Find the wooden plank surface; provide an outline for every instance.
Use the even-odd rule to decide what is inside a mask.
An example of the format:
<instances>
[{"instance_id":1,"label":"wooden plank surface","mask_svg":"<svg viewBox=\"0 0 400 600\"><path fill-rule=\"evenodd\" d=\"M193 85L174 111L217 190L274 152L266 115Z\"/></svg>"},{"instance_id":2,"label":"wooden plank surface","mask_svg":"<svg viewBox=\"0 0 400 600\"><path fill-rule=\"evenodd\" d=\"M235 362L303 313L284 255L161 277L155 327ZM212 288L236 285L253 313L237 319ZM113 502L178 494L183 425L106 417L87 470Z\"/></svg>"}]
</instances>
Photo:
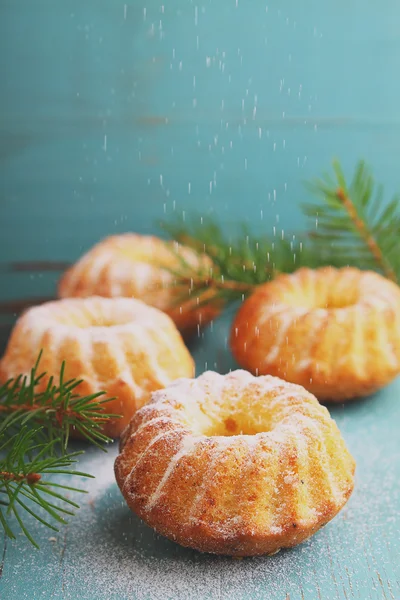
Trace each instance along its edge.
<instances>
[{"instance_id":1,"label":"wooden plank surface","mask_svg":"<svg viewBox=\"0 0 400 600\"><path fill-rule=\"evenodd\" d=\"M398 71L400 60L398 0L380 2L317 0L271 2L234 0L173 0L164 4L155 0L85 0L3 0L0 4L0 39L2 90L0 97L0 260L14 262L32 260L72 261L102 236L129 229L144 232L154 231L156 221L175 212L198 210L203 214L213 212L229 226L245 218L258 230L297 230L303 223L298 203L306 198L302 180L319 175L337 154L348 171L361 156L370 161L389 194L399 188L397 158L400 151L400 121ZM3 295L12 283L23 293L17 279L7 279L0 291ZM31 285L44 285L35 277Z\"/></svg>"},{"instance_id":2,"label":"wooden plank surface","mask_svg":"<svg viewBox=\"0 0 400 600\"><path fill-rule=\"evenodd\" d=\"M247 220L256 231L294 231L304 226L298 203L306 199L302 181L319 174L337 154L348 172L361 156L368 160L389 194L399 189L400 113L398 72L400 61L400 9L397 0L372 1L264 0L173 0L169 2L126 0L2 0L0 7L0 254L0 343L3 347L16 314L30 303L55 296L57 280L62 269L103 236L122 231L156 232L156 223L166 216L195 210L220 217L229 233L238 221ZM0 540L0 599L40 598L101 600L206 598L286 600L399 600L399 381L374 398L331 410L358 462L356 491L347 507L336 520L300 548L266 559L235 561L192 553L158 537L128 512L112 479L113 448L106 459L91 449L80 465L99 476L91 485L78 516L57 537L38 529L41 551L34 551L22 538L15 543ZM234 365L226 345L229 320L221 320L193 348L199 374L207 367L224 373Z\"/></svg>"},{"instance_id":3,"label":"wooden plank surface","mask_svg":"<svg viewBox=\"0 0 400 600\"><path fill-rule=\"evenodd\" d=\"M96 475L96 481L80 482L89 492L75 518L58 534L33 526L33 530L41 545L40 551L33 550L22 537L14 542L0 540L0 560L3 552L2 575L0 582L0 598L33 600L37 598L97 600L206 600L396 600L400 599L399 568L400 539L399 492L400 466L399 439L400 405L400 380L378 395L349 405L330 408L332 415L336 420L357 463L356 486L349 503L337 517L310 540L296 549L283 551L272 557L239 560L203 555L180 547L155 534L129 511L114 481L113 462L117 448L112 447L106 457L98 450L90 449L80 462L79 467ZM224 372L235 366L226 348L229 320L224 318L192 346L199 374L206 366Z\"/></svg>"}]
</instances>

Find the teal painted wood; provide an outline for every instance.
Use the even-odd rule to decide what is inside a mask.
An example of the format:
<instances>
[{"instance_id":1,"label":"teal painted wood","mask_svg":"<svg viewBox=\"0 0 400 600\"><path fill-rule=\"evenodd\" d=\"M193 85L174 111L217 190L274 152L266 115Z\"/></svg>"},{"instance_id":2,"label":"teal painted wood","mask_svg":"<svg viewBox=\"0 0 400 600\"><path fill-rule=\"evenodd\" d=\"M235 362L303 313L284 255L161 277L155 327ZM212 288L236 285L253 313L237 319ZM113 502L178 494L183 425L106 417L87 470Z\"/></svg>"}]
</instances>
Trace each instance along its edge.
<instances>
[{"instance_id":1,"label":"teal painted wood","mask_svg":"<svg viewBox=\"0 0 400 600\"><path fill-rule=\"evenodd\" d=\"M4 342L9 327L21 305L14 300L54 295L59 270L36 264L23 271L11 266L17 261L71 261L104 235L129 229L153 233L156 221L176 211L215 212L230 230L244 218L257 230L295 230L303 226L298 204L305 196L301 180L319 174L337 154L348 171L362 155L370 162L389 194L398 188L398 157L400 149L400 122L398 69L400 56L400 11L397 2L289 0L279 2L230 0L147 2L112 0L3 0L0 4L0 208L0 339ZM89 600L137 598L213 598L279 600L399 600L399 454L398 437L400 385L398 381L374 398L331 410L358 462L357 485L350 503L337 519L300 548L266 559L237 561L200 555L178 547L154 534L128 512L112 479L112 451L107 460L91 449L81 466L101 475L94 484L85 483L90 493L76 519L51 542L52 533L34 527L42 549L37 553L22 539L4 546L0 598L83 598ZM222 319L193 347L199 373L207 367L225 372L234 365L227 349L228 320Z\"/></svg>"},{"instance_id":2,"label":"teal painted wood","mask_svg":"<svg viewBox=\"0 0 400 600\"><path fill-rule=\"evenodd\" d=\"M399 571L400 531L399 498L400 458L399 454L400 384L398 380L378 395L346 406L331 407L331 413L336 420L357 463L356 486L349 503L335 519L306 543L293 550L281 552L273 557L237 560L200 554L180 547L157 535L130 513L114 481L113 464L116 448L112 448L106 457L98 450L90 449L78 467L98 475L97 480L83 483L90 494L82 500L83 506L67 527L58 534L33 526L33 530L41 545L41 551L33 550L21 536L16 542L8 541L4 554L3 574L0 580L0 597L9 600L36 599L129 600L355 600L398 600L400 596ZM202 339L193 344L198 373L208 367L224 372L235 366L226 346L229 320L225 318L215 323L213 331L207 331ZM3 545L0 538L0 558Z\"/></svg>"},{"instance_id":3,"label":"teal painted wood","mask_svg":"<svg viewBox=\"0 0 400 600\"><path fill-rule=\"evenodd\" d=\"M110 0L2 0L0 8L0 39L2 92L0 99L0 153L1 185L0 256L2 260L73 259L103 235L132 228L140 232L153 231L155 221L176 210L214 211L230 225L246 217L256 227L270 231L274 225L291 231L302 225L298 202L306 197L301 181L325 169L334 155L339 155L348 170L362 155L374 165L375 173L391 192L398 187L397 158L400 148L399 84L397 75L400 56L398 32L400 13L396 0L381 2L315 0L272 2L254 0L250 6L243 0L204 1L172 0L163 6L159 1ZM10 275L2 275L1 294L24 293L23 286ZM34 279L30 287L53 286Z\"/></svg>"}]
</instances>

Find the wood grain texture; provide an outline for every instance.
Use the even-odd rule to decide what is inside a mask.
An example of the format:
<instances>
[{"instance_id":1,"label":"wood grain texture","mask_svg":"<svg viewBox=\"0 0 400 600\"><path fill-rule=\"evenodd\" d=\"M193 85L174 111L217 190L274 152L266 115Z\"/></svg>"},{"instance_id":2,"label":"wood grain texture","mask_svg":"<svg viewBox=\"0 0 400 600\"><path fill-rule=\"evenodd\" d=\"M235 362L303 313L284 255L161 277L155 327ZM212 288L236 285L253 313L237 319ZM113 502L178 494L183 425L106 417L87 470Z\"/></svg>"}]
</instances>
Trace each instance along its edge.
<instances>
[{"instance_id":1,"label":"wood grain texture","mask_svg":"<svg viewBox=\"0 0 400 600\"><path fill-rule=\"evenodd\" d=\"M122 599L178 600L207 599L234 600L382 600L396 600L400 599L399 564L400 542L398 532L400 527L399 498L400 459L398 429L400 414L400 380L375 396L349 405L331 407L331 414L336 420L357 463L355 491L348 504L338 516L310 540L293 550L282 551L273 557L237 560L200 554L180 547L153 532L128 510L114 481L113 460L117 450L115 444L106 456L91 447L77 466L96 475L97 480L82 482L77 479L74 483L89 490L88 496L80 499L82 506L69 525L56 534L32 523L31 530L41 543L41 551L34 551L21 536L15 543L8 540L0 586L0 597L17 600L38 598L103 600ZM225 348L230 319L226 317L218 322L190 347L196 359L198 373L210 367L224 373L236 366ZM0 538L0 556L4 544Z\"/></svg>"},{"instance_id":2,"label":"wood grain texture","mask_svg":"<svg viewBox=\"0 0 400 600\"><path fill-rule=\"evenodd\" d=\"M53 297L39 297L24 298L7 301L0 302L0 315L8 314L17 315L28 308L37 305L56 299Z\"/></svg>"},{"instance_id":3,"label":"wood grain texture","mask_svg":"<svg viewBox=\"0 0 400 600\"><path fill-rule=\"evenodd\" d=\"M40 273L48 271L53 272L58 272L63 271L69 267L70 263L63 261L20 261L18 262L5 263L1 264L0 262L0 273L9 272L19 272Z\"/></svg>"},{"instance_id":4,"label":"wood grain texture","mask_svg":"<svg viewBox=\"0 0 400 600\"><path fill-rule=\"evenodd\" d=\"M372 164L388 195L398 188L398 157L400 152L399 41L400 8L397 0L381 2L318 0L270 2L263 0L206 0L202 3L172 0L164 5L156 0L68 0L3 0L0 4L1 93L0 98L0 280L0 344L4 346L12 321L27 304L54 297L59 271L104 236L127 230L155 234L155 223L166 216L194 211L215 214L230 232L243 219L260 232L300 230L304 225L298 203L307 199L302 182L326 169L333 156L339 156L347 172L361 156ZM96 482L84 482L90 492L78 516L58 536L31 525L42 546L37 553L20 536L16 542L0 540L0 598L16 600L37 598L103 600L139 599L314 600L400 600L399 542L399 385L398 381L374 398L331 409L358 463L356 490L344 512L304 546L264 559L236 561L191 553L157 536L129 513L112 479L113 448L106 459L93 449L78 466L98 474ZM208 368L224 373L234 364L227 348L228 320L220 320L193 347L199 373Z\"/></svg>"},{"instance_id":5,"label":"wood grain texture","mask_svg":"<svg viewBox=\"0 0 400 600\"><path fill-rule=\"evenodd\" d=\"M307 198L302 182L326 169L333 156L338 155L348 171L362 155L373 165L377 179L384 182L388 194L398 186L397 157L400 151L398 87L397 74L400 52L397 30L399 13L397 0L386 0L384 11L378 3L359 0L347 3L290 0L281 5L254 0L251 11L243 0L206 0L203 5L183 0L174 0L164 5L152 0L141 4L135 0L71 0L65 3L48 0L4 0L0 8L0 51L10 58L0 66L3 84L0 99L0 256L2 261L16 262L30 260L72 261L105 235L131 229L142 233L154 231L156 221L175 212L213 212L230 226L245 218L258 230L297 230L303 223L298 203ZM25 43L15 43L22 29Z\"/></svg>"}]
</instances>

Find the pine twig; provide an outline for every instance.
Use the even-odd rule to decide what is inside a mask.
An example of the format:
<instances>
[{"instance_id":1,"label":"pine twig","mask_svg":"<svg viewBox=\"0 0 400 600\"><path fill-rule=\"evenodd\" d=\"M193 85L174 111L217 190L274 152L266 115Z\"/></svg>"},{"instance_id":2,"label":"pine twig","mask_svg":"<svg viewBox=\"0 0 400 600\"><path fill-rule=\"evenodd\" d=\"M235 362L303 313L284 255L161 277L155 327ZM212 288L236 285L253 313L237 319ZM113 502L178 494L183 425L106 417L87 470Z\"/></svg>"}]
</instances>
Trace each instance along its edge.
<instances>
[{"instance_id":1,"label":"pine twig","mask_svg":"<svg viewBox=\"0 0 400 600\"><path fill-rule=\"evenodd\" d=\"M22 532L37 549L38 545L25 524L25 517L29 515L42 524L54 531L58 531L57 527L47 520L48 516L61 525L67 523L63 515L73 516L74 512L69 507L76 509L80 506L65 495L70 492L84 493L84 490L54 482L51 478L55 475L62 475L88 477L93 476L72 469L76 459L83 452L76 452L54 457L52 447L56 444L57 440L37 442L40 438L39 431L25 426L14 435L2 437L0 447L0 522L6 535L13 539L17 538L11 523L12 518L17 522Z\"/></svg>"},{"instance_id":2,"label":"pine twig","mask_svg":"<svg viewBox=\"0 0 400 600\"><path fill-rule=\"evenodd\" d=\"M383 194L381 186L376 187L370 171L362 160L358 163L353 177L348 185L338 160L333 162L334 178L328 175L307 184L308 189L316 196L316 200L303 205L303 213L315 222L315 229L311 225L308 234L302 238L287 241L283 235L278 238L274 227L274 234L258 236L246 229L233 241L227 237L216 221L210 218L196 218L183 222L173 220L161 225L178 242L188 245L197 252L207 254L214 266L212 272L205 272L203 268L197 269L180 258L180 265L173 270L167 269L176 277L171 285L175 286L177 303L191 300L191 307L219 302L225 305L249 295L257 285L267 282L282 272L291 272L302 266L313 268L325 265L340 267L350 265L363 269L371 269L382 273L394 282L400 282L400 199L395 197L384 207L382 203Z\"/></svg>"},{"instance_id":3,"label":"pine twig","mask_svg":"<svg viewBox=\"0 0 400 600\"><path fill-rule=\"evenodd\" d=\"M9 520L14 519L26 537L37 547L36 543L25 524L25 517L29 515L51 529L58 531L54 525L48 522L46 514L59 523L66 523L62 515L74 515L67 506L79 508L78 504L68 499L64 492L81 492L81 490L52 481L53 475L61 475L91 477L91 475L75 471L71 468L81 452L68 453L66 449L71 429L76 429L86 439L104 450L103 444L112 441L102 433L101 426L110 419L119 416L104 412L104 405L112 399L103 397L103 392L82 397L77 392L80 380L65 380L65 363L61 367L57 385L52 376L44 389L42 383L46 373L39 374L40 355L29 377L20 376L10 380L0 387L0 524L9 538L16 538Z\"/></svg>"},{"instance_id":4,"label":"pine twig","mask_svg":"<svg viewBox=\"0 0 400 600\"><path fill-rule=\"evenodd\" d=\"M389 279L395 282L397 281L396 273L387 262L382 251L371 232L367 227L367 225L360 216L352 200L342 188L338 188L336 191L337 198L343 205L349 215L350 218L353 222L361 237L369 248L378 266L386 276Z\"/></svg>"},{"instance_id":5,"label":"pine twig","mask_svg":"<svg viewBox=\"0 0 400 600\"><path fill-rule=\"evenodd\" d=\"M316 197L316 202L303 204L303 210L306 215L314 219L317 225L316 230L310 233L312 253L322 253L330 246L336 266L352 265L362 269L372 269L378 271L397 284L400 280L400 199L396 196L383 207L383 191L381 186L376 186L369 168L361 160L357 165L352 179L348 185L338 160L333 162L334 178L326 174L321 178L310 183L306 186Z\"/></svg>"},{"instance_id":6,"label":"pine twig","mask_svg":"<svg viewBox=\"0 0 400 600\"><path fill-rule=\"evenodd\" d=\"M198 309L204 306L219 306L228 304L239 296L243 298L249 295L255 289L254 285L239 282L215 278L215 277L205 280L200 277L197 278L181 276L171 284L174 290L174 298L173 307L180 306L184 310Z\"/></svg>"},{"instance_id":7,"label":"pine twig","mask_svg":"<svg viewBox=\"0 0 400 600\"><path fill-rule=\"evenodd\" d=\"M217 303L223 306L244 298L253 292L256 286L271 280L279 272L291 272L301 265L304 252L304 245L301 239L286 240L283 233L278 237L274 227L274 236L257 236L243 226L240 235L233 239L228 238L215 219L194 218L188 222L183 223L176 219L162 223L162 228L168 232L171 237L181 243L189 246L200 255L205 254L210 258L213 268L206 270L202 265L198 268L188 263L177 251L178 267L166 269L175 277L170 286L176 290L174 304L185 303L191 298L193 308Z\"/></svg>"},{"instance_id":8,"label":"pine twig","mask_svg":"<svg viewBox=\"0 0 400 600\"><path fill-rule=\"evenodd\" d=\"M61 447L64 451L67 446L71 430L77 429L91 442L104 449L103 444L112 441L102 433L101 426L111 418L118 418L118 415L104 412L104 407L112 398L104 398L104 392L81 397L77 392L77 388L82 381L76 380L65 381L65 363L62 364L57 384L54 383L54 378L50 377L46 388L42 391L41 383L46 374L39 374L40 355L30 374L30 378L20 376L10 380L0 387L0 436L9 436L14 434L20 426L29 425L38 427L37 435L50 441L54 439L60 440Z\"/></svg>"}]
</instances>

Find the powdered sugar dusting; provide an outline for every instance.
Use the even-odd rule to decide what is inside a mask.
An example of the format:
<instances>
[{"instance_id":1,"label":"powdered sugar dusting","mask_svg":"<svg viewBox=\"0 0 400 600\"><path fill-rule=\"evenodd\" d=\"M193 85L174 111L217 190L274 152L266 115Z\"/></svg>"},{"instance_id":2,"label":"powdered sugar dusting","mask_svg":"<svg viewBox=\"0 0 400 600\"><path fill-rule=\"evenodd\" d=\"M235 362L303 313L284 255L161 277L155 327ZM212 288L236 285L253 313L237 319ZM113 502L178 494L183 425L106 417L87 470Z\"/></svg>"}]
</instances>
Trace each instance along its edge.
<instances>
[{"instance_id":1,"label":"powdered sugar dusting","mask_svg":"<svg viewBox=\"0 0 400 600\"><path fill-rule=\"evenodd\" d=\"M85 445L87 452L79 461L77 469L95 474L97 479L84 480L65 476L59 482L86 488L90 494L72 496L82 505L68 527L61 527L59 534L50 532L32 520L27 523L42 549L37 553L21 535L15 542L8 540L6 561L1 580L0 595L5 598L50 598L71 600L213 600L299 600L304 594L304 600L336 598L342 600L371 598L377 599L398 597L398 556L400 551L399 526L398 422L400 417L399 380L375 397L342 407L336 406L330 408L357 463L356 486L350 501L336 518L308 541L290 551L283 550L275 556L239 560L203 554L183 548L152 531L129 510L114 480L113 463L118 451L116 445L112 445L107 454Z\"/></svg>"},{"instance_id":2,"label":"powdered sugar dusting","mask_svg":"<svg viewBox=\"0 0 400 600\"><path fill-rule=\"evenodd\" d=\"M286 466L286 456L293 450L302 464L307 461L310 445L316 444L322 449L320 462L324 470L330 470L329 460L336 460L334 447L337 431L327 411L309 394L302 388L270 376L255 377L246 371L236 370L224 376L208 371L196 379L181 379L165 389L153 393L151 402L137 414L138 429L130 431L131 445L125 445L119 460L131 469L126 479L118 480L128 503L139 503L149 523L157 523L152 512L157 506L160 513L174 504L168 482L180 465L180 480L177 488L182 498L182 518L175 515L166 528L171 539L181 539L181 528L189 523L206 527L220 539L228 541L243 533L258 536L270 536L269 525L280 527L282 532L295 520L306 514L304 524L312 532L318 520L308 505L310 499L305 492L296 465ZM244 496L251 494L253 489L257 489L259 478L268 477L270 483L264 488L265 499L261 497L255 505L247 504L232 507L230 503L237 492L232 473L242 482ZM344 494L350 484L339 467L338 472L330 477L331 491L327 500L331 501L340 509L345 500ZM158 440L157 453L166 458L161 474L157 468L157 479L152 480L152 473L136 468ZM190 461L182 460L193 455L206 439L211 449L207 457L208 464L200 460L200 469L207 469L200 482ZM140 438L147 422L153 425L147 436L147 446L139 456L130 450ZM286 495L305 500L306 506L288 513L284 511ZM338 462L352 467L352 459L338 442ZM273 501L272 518L267 502L275 480L277 486L271 497L282 497L282 503ZM189 532L183 538L192 548L200 547L196 535ZM265 516L262 524L253 519L253 510ZM170 418L171 428L167 432L162 428L166 418ZM273 540L277 550L287 538ZM229 478L224 478L224 469L232 469ZM293 541L297 539L297 532L290 530ZM169 494L164 496L163 491L167 485ZM330 449L325 446L325 439L329 440ZM217 490L220 480L222 488L221 493ZM152 457L157 463L157 456L155 452ZM201 449L196 458L201 457ZM211 517L215 510L216 518Z\"/></svg>"},{"instance_id":3,"label":"powdered sugar dusting","mask_svg":"<svg viewBox=\"0 0 400 600\"><path fill-rule=\"evenodd\" d=\"M297 600L303 591L305 600L317 600L319 590L323 598L338 598L345 600L344 589L348 598L369 598L382 598L377 572L383 564L387 579L382 578L387 597L391 598L388 580L395 596L397 557L400 549L398 537L397 479L393 459L398 451L397 437L388 435L387 416L389 409L395 420L399 415L397 388L378 397L346 408L334 407L333 412L358 463L358 482L353 496L338 517L309 540L295 549L282 551L275 556L240 560L202 554L181 547L154 532L129 510L114 480L113 463L118 451L115 443L106 454L89 447L76 468L96 475L96 479L84 480L65 477L59 482L85 488L90 492L85 496L73 496L82 506L67 528L62 528L59 534L54 534L33 523L31 529L41 546L40 556L46 556L42 566L38 555L22 537L8 545L8 552L15 548L10 566L4 569L2 581L4 597L14 598L15 573L35 570L35 597L48 598L49 580L56 591L53 598L111 600L239 600L286 600L287 596ZM275 523L270 532L278 537L282 532ZM31 598L27 587L26 596L17 596Z\"/></svg>"},{"instance_id":4,"label":"powdered sugar dusting","mask_svg":"<svg viewBox=\"0 0 400 600\"><path fill-rule=\"evenodd\" d=\"M301 353L302 358L296 362L296 368L301 371L309 367L313 360L311 354L314 346L320 334L321 326L328 317L328 311L324 309L317 309L313 311L313 319L312 323L311 328L308 333L308 341L307 346Z\"/></svg>"},{"instance_id":5,"label":"powdered sugar dusting","mask_svg":"<svg viewBox=\"0 0 400 600\"><path fill-rule=\"evenodd\" d=\"M164 438L173 437L177 435L177 431L163 431L157 435L153 438L149 444L141 454L136 461L131 471L128 476L124 485L128 487L132 478L135 476L135 470L140 464L145 457L149 450L160 440Z\"/></svg>"},{"instance_id":6,"label":"powdered sugar dusting","mask_svg":"<svg viewBox=\"0 0 400 600\"><path fill-rule=\"evenodd\" d=\"M264 364L267 365L275 361L279 353L281 347L284 342L287 332L294 321L308 312L308 309L304 308L291 308L285 312L281 312L276 321L280 323L276 335L275 342L264 359ZM264 313L263 317L266 321L266 316Z\"/></svg>"},{"instance_id":7,"label":"powdered sugar dusting","mask_svg":"<svg viewBox=\"0 0 400 600\"><path fill-rule=\"evenodd\" d=\"M53 375L57 379L62 361L72 351L76 360L72 362L70 376L83 380L91 393L114 390L116 385L123 386L134 398L137 406L142 404L147 398L149 387L161 387L169 384L175 373L191 375L193 367L192 358L179 337L173 337L177 332L170 318L165 314L139 300L128 298L106 298L93 296L89 298L72 298L49 302L37 307L33 307L20 317L15 334L2 361L2 368L6 378L11 378L35 364L38 354L42 350L48 376ZM137 368L137 360L144 360L149 373L143 377L141 370ZM171 358L166 361L161 358L166 354ZM112 368L108 369L108 363L105 357L112 363ZM108 395L115 396L115 390Z\"/></svg>"},{"instance_id":8,"label":"powdered sugar dusting","mask_svg":"<svg viewBox=\"0 0 400 600\"><path fill-rule=\"evenodd\" d=\"M157 237L128 233L106 237L89 250L74 266L69 269L60 284L60 294L65 297L78 295L87 297L97 294L116 297L120 296L137 297L162 310L170 309L176 294L173 285L174 275L166 269L177 265L178 261L176 254L180 254L188 264L210 268L211 263L206 255L200 256L190 248L174 242L166 242Z\"/></svg>"},{"instance_id":9,"label":"powdered sugar dusting","mask_svg":"<svg viewBox=\"0 0 400 600\"><path fill-rule=\"evenodd\" d=\"M160 499L164 487L178 462L183 457L191 454L195 449L199 440L191 436L188 436L183 439L181 447L179 450L171 460L161 480L153 494L149 498L145 508L146 511L151 511Z\"/></svg>"},{"instance_id":10,"label":"powdered sugar dusting","mask_svg":"<svg viewBox=\"0 0 400 600\"><path fill-rule=\"evenodd\" d=\"M137 600L190 600L197 599L246 600L250 597L256 600L265 599L266 589L271 596L283 600L286 594L291 594L295 599L300 579L305 579L311 592L304 597L309 600L313 599L314 584L311 577L315 568L321 577L329 578L329 568L321 565L321 557L326 552L325 545L331 541L330 534L322 532L311 542L307 542L294 551L280 553L274 557L263 557L238 561L228 558L201 554L178 546L155 533L130 512L123 501L113 480L112 463L117 448L113 448L107 456L95 453L79 467L90 469L99 479L89 482L90 495L67 533L67 552L64 563L64 589L66 598L86 597L79 590L87 590L99 600L119 600L123 598L131 598ZM278 536L281 532L279 527L273 527L271 532ZM62 533L56 546L61 545ZM240 524L232 522L232 527Z\"/></svg>"},{"instance_id":11,"label":"powdered sugar dusting","mask_svg":"<svg viewBox=\"0 0 400 600\"><path fill-rule=\"evenodd\" d=\"M93 450L86 452L80 463L80 471L90 473L95 478L85 481L85 486L89 493L89 499L94 500L100 496L110 487L115 487L114 464L115 457L117 453L117 444L112 444L106 453L99 451ZM79 486L82 487L82 481Z\"/></svg>"}]
</instances>

